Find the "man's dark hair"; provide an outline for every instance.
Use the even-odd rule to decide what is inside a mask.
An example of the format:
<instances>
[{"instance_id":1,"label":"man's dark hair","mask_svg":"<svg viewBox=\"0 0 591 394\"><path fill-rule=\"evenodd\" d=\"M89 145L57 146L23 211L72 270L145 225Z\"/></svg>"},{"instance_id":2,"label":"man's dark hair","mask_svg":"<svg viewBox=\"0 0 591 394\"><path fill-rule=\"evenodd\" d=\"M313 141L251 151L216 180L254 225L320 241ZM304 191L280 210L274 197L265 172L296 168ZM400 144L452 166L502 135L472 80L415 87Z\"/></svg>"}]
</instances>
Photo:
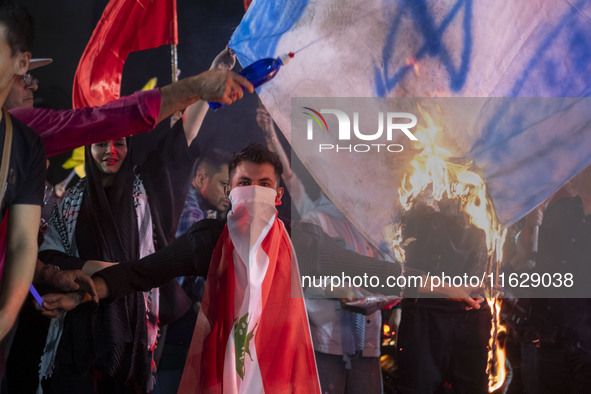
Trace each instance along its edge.
<instances>
[{"instance_id":1,"label":"man's dark hair","mask_svg":"<svg viewBox=\"0 0 591 394\"><path fill-rule=\"evenodd\" d=\"M195 166L194 175L195 176L198 170L205 167L205 171L208 177L212 176L220 170L223 166L228 165L231 159L231 154L227 152L220 149L215 148L208 151L203 155L199 158Z\"/></svg>"},{"instance_id":2,"label":"man's dark hair","mask_svg":"<svg viewBox=\"0 0 591 394\"><path fill-rule=\"evenodd\" d=\"M15 4L12 0L0 0L0 22L6 29L6 38L11 50L12 57L19 52L23 53L31 51L34 35L34 25L32 17L24 6Z\"/></svg>"},{"instance_id":3,"label":"man's dark hair","mask_svg":"<svg viewBox=\"0 0 591 394\"><path fill-rule=\"evenodd\" d=\"M247 161L257 164L270 163L274 168L278 182L283 171L283 167L278 155L261 144L251 143L244 148L234 153L229 165L229 178L231 183L232 178L237 166L242 162Z\"/></svg>"}]
</instances>

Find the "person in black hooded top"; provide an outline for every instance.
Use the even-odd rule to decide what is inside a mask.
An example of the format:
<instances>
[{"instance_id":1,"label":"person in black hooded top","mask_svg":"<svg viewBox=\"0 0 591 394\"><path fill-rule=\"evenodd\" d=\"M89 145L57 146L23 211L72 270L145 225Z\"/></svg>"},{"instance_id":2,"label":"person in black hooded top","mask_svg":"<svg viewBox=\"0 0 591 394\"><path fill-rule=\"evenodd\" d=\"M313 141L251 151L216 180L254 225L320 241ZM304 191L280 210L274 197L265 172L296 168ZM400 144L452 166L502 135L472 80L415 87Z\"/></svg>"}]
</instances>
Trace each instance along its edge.
<instances>
[{"instance_id":1,"label":"person in black hooded top","mask_svg":"<svg viewBox=\"0 0 591 394\"><path fill-rule=\"evenodd\" d=\"M197 133L188 126L186 132L180 120L140 166L132 158L133 138L112 140L85 147L85 155L87 176L67 192L52 216L47 234L39 256L45 264L52 264L64 269L83 269L88 259L111 261L141 258L164 246L173 239L189 184L190 172L198 152L197 144L190 144ZM159 305L158 289L147 292L130 294L113 303L99 306L88 304L52 321L41 363L41 377L46 379L43 386L46 393L108 392L113 393L144 393L152 390L151 353L156 343Z\"/></svg>"}]
</instances>

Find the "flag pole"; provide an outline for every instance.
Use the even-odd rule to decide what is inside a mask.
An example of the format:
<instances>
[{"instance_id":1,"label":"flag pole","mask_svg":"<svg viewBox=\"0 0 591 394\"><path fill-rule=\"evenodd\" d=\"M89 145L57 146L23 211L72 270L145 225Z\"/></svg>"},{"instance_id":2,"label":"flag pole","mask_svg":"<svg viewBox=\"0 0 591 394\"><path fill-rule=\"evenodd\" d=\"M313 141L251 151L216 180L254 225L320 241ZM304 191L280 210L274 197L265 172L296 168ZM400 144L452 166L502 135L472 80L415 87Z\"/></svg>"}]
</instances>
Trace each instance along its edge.
<instances>
[{"instance_id":1,"label":"flag pole","mask_svg":"<svg viewBox=\"0 0 591 394\"><path fill-rule=\"evenodd\" d=\"M174 83L178 81L178 73L179 75L178 66L178 59L177 44L171 44L171 65L172 79L172 83ZM173 118L179 118L181 117L181 113L182 112L178 111L173 115Z\"/></svg>"},{"instance_id":2,"label":"flag pole","mask_svg":"<svg viewBox=\"0 0 591 394\"><path fill-rule=\"evenodd\" d=\"M178 81L178 64L177 45L175 44L171 44L171 63L172 77L172 81L173 83Z\"/></svg>"}]
</instances>

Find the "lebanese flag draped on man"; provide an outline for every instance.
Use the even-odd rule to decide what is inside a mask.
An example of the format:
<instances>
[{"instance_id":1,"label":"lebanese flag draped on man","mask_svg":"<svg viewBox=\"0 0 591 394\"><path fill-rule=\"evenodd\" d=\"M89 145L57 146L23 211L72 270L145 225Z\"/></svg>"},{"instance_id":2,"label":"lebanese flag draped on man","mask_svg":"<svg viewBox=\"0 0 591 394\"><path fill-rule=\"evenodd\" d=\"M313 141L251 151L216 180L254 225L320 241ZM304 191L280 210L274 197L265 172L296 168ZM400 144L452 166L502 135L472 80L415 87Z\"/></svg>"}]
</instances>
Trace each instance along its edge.
<instances>
[{"instance_id":1,"label":"lebanese flag draped on man","mask_svg":"<svg viewBox=\"0 0 591 394\"><path fill-rule=\"evenodd\" d=\"M275 190L256 186L234 188L231 193L232 207L227 224L214 250L207 278L204 295L178 393L242 393L246 394L267 393L321 393L306 311L301 288L296 258L284 225L278 218L274 203ZM255 201L254 210L248 201Z\"/></svg>"},{"instance_id":2,"label":"lebanese flag draped on man","mask_svg":"<svg viewBox=\"0 0 591 394\"><path fill-rule=\"evenodd\" d=\"M111 0L106 7L93 33L81 58L75 76L73 86L73 108L79 108L89 106L99 106L120 97L121 76L125 62L130 52L154 48L165 44L178 44L176 5L176 0Z\"/></svg>"}]
</instances>

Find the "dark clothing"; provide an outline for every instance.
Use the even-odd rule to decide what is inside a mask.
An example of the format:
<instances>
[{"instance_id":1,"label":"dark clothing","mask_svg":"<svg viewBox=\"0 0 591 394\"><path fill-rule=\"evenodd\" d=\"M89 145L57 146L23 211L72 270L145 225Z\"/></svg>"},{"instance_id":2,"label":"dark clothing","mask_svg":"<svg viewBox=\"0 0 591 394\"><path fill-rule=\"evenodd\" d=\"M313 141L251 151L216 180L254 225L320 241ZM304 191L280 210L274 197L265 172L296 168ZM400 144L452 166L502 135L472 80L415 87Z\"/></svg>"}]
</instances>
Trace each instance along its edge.
<instances>
[{"instance_id":1,"label":"dark clothing","mask_svg":"<svg viewBox=\"0 0 591 394\"><path fill-rule=\"evenodd\" d=\"M398 344L398 356L400 383L399 392L404 393L446 393L446 384L451 386L451 392L471 394L488 393L487 358L487 347L490 336L491 316L489 309L465 311L460 304L453 307L438 309L432 306L425 307L420 301L436 301L440 303L461 304L452 301L444 300L418 300L419 302L402 300L402 317L399 329Z\"/></svg>"},{"instance_id":2,"label":"dark clothing","mask_svg":"<svg viewBox=\"0 0 591 394\"><path fill-rule=\"evenodd\" d=\"M166 338L165 342L166 346L173 345L183 346L188 349L192 337L197 316L196 310L192 306L182 317L167 325ZM201 277L185 277L181 286L187 296L190 300L192 305L200 303L203 297L205 286L205 280Z\"/></svg>"},{"instance_id":3,"label":"dark clothing","mask_svg":"<svg viewBox=\"0 0 591 394\"><path fill-rule=\"evenodd\" d=\"M39 313L35 308L36 300L30 294L25 301L19 315L19 319L7 362L6 375L7 393L36 393L39 383L39 360L42 355L50 320ZM41 212L41 223L39 229L39 244L43 243L43 236L47 228L51 212L56 205L58 198L54 191L53 186L46 181L45 188L44 205ZM45 286L35 285L38 291L43 292Z\"/></svg>"},{"instance_id":4,"label":"dark clothing","mask_svg":"<svg viewBox=\"0 0 591 394\"><path fill-rule=\"evenodd\" d=\"M380 357L363 357L359 352L351 357L349 361L344 361L342 355L329 354L315 351L315 356L321 388L323 394L344 393L369 393L373 392L369 388L377 388L373 391L382 392L382 377L380 371ZM350 363L350 369L344 367L346 363Z\"/></svg>"},{"instance_id":5,"label":"dark clothing","mask_svg":"<svg viewBox=\"0 0 591 394\"><path fill-rule=\"evenodd\" d=\"M7 187L1 209L1 216L3 217L7 207L17 204L36 205L43 206L43 200L46 170L45 159L45 150L41 138L33 131L18 120L12 117L13 131L12 149L11 153L9 170L7 180ZM6 122L3 116L0 125L0 141L4 141L6 129ZM1 149L4 145L0 143L0 160L1 158Z\"/></svg>"},{"instance_id":6,"label":"dark clothing","mask_svg":"<svg viewBox=\"0 0 591 394\"><path fill-rule=\"evenodd\" d=\"M591 385L591 352L576 348L572 349L549 345L536 346L536 344L525 344L522 348L522 375L525 389L527 393L546 393L559 394L582 393L588 392Z\"/></svg>"},{"instance_id":7,"label":"dark clothing","mask_svg":"<svg viewBox=\"0 0 591 394\"><path fill-rule=\"evenodd\" d=\"M154 393L177 393L186 359L192 339L197 317L198 306L202 300L205 287L205 279L202 277L192 277L182 277L183 281L181 286L190 301L191 306L184 315L167 325L164 333L159 340L158 347L162 349L158 364L157 383Z\"/></svg>"},{"instance_id":8,"label":"dark clothing","mask_svg":"<svg viewBox=\"0 0 591 394\"><path fill-rule=\"evenodd\" d=\"M450 385L452 393L487 393L487 347L490 334L491 316L489 308L465 311L465 303L441 299L405 299L402 303L402 315L398 337L400 380L400 393L444 393ZM481 276L485 271L487 253L484 231L462 222L460 216L452 216L434 211L430 208L418 208L406 214L402 221L403 225L402 233L405 240L414 238L405 249L407 266L430 272L434 275L461 276L465 274Z\"/></svg>"},{"instance_id":9,"label":"dark clothing","mask_svg":"<svg viewBox=\"0 0 591 394\"><path fill-rule=\"evenodd\" d=\"M194 224L187 232L165 248L140 260L140 265L136 262L127 262L99 271L95 275L104 279L109 289L109 299L114 299L131 292L150 289L178 276L207 276L210 260L215 246L225 224L217 220L207 219ZM295 248L301 275L340 275L344 272L348 275L374 275L382 277L389 275L400 276L401 268L399 264L382 261L360 255L341 247L317 226L309 223L298 223L291 232L292 240ZM409 274L420 275L420 271L407 270ZM400 288L382 289L400 292Z\"/></svg>"},{"instance_id":10,"label":"dark clothing","mask_svg":"<svg viewBox=\"0 0 591 394\"><path fill-rule=\"evenodd\" d=\"M0 209L0 221L6 220L5 215L12 205L43 205L44 186L46 171L45 149L41 138L33 131L15 118L11 117L13 130L12 137L11 152L6 182L6 191ZM10 345L10 335L0 342L0 383L1 385L6 367L6 353ZM6 117L2 116L0 124L0 162L1 162L6 132ZM2 254L0 264L0 277L5 264L6 238L0 240L1 245L0 250ZM0 226L6 229L7 222L3 222ZM19 260L12 263L21 264ZM5 188L4 183L0 187Z\"/></svg>"},{"instance_id":11,"label":"dark clothing","mask_svg":"<svg viewBox=\"0 0 591 394\"><path fill-rule=\"evenodd\" d=\"M39 384L39 361L45 344L45 340L50 321L49 319L39 313L34 306L36 302L32 296L28 296L19 315L19 320L17 328L7 361L6 376L7 389L6 393L31 394L35 394ZM38 291L42 290L37 286Z\"/></svg>"},{"instance_id":12,"label":"dark clothing","mask_svg":"<svg viewBox=\"0 0 591 394\"><path fill-rule=\"evenodd\" d=\"M561 198L551 203L544 214L544 218L539 231L539 247L536 260L536 271L540 272L557 273L573 273L573 287L562 286L552 289L552 298L570 297L590 298L589 282L591 278L591 265L589 261L591 254L591 215L585 216L581 200L577 195L577 197Z\"/></svg>"},{"instance_id":13,"label":"dark clothing","mask_svg":"<svg viewBox=\"0 0 591 394\"><path fill-rule=\"evenodd\" d=\"M573 273L574 286L570 289L560 288L552 290L557 298L530 299L531 313L524 337L524 352L523 367L524 381L529 385L525 388L533 391L540 388L546 393L556 393L587 392L591 386L591 298L558 298L569 296L587 297L591 268L589 261L591 254L591 215L585 216L580 197L569 197L557 200L550 204L545 213L539 232L539 248L536 261L536 271L552 273Z\"/></svg>"},{"instance_id":14,"label":"dark clothing","mask_svg":"<svg viewBox=\"0 0 591 394\"><path fill-rule=\"evenodd\" d=\"M145 291L161 285L171 279L180 276L206 276L213 250L219 236L225 224L220 223L216 220L203 220L190 227L188 231L165 248L152 255L145 257L139 261L131 261L101 270L94 275L99 276L105 280L109 289L109 299L114 300L124 295L137 291Z\"/></svg>"},{"instance_id":15,"label":"dark clothing","mask_svg":"<svg viewBox=\"0 0 591 394\"><path fill-rule=\"evenodd\" d=\"M80 258L57 250L46 250L40 253L40 258L44 263L57 265L64 269L81 269L87 259L114 261L140 258L140 248L152 242L157 250L173 239L190 181L190 173L198 152L196 143L189 149L180 120L167 135L157 149L150 154L145 162L135 168L132 155L133 138L129 145L126 159L117 173L111 187L103 189L99 173L87 147L87 178L81 181L83 198L75 230L75 238ZM55 372L44 385L45 392L66 393L93 392L93 384L98 385L97 392L122 393L145 393L151 367L150 333L158 323L158 317L150 309L152 295L132 292L113 303L99 306L97 311L94 305L83 305L67 314L57 355ZM139 225L136 200L141 197L136 176L140 179L148 197L149 213L142 215ZM148 230L153 230L153 237L147 237ZM61 239L63 231L57 227ZM149 227L149 216L153 223Z\"/></svg>"},{"instance_id":16,"label":"dark clothing","mask_svg":"<svg viewBox=\"0 0 591 394\"><path fill-rule=\"evenodd\" d=\"M467 274L481 276L485 269L487 254L484 232L472 225L468 226L460 221L460 218L433 211L429 208L408 212L402 219L403 227L402 231L404 239L415 238L405 249L406 265L427 272L439 274L444 273L450 276Z\"/></svg>"},{"instance_id":17,"label":"dark clothing","mask_svg":"<svg viewBox=\"0 0 591 394\"><path fill-rule=\"evenodd\" d=\"M584 296L589 286L591 267L588 260L591 256L591 215L585 216L580 197L559 199L547 208L539 233L539 248L535 271L553 273L573 273L574 285L571 289L562 288L552 289L556 298L531 299L532 310L529 328L527 334L528 339L535 337L546 345L555 345L561 347L580 348L591 352L591 298L559 298L572 294Z\"/></svg>"}]
</instances>

